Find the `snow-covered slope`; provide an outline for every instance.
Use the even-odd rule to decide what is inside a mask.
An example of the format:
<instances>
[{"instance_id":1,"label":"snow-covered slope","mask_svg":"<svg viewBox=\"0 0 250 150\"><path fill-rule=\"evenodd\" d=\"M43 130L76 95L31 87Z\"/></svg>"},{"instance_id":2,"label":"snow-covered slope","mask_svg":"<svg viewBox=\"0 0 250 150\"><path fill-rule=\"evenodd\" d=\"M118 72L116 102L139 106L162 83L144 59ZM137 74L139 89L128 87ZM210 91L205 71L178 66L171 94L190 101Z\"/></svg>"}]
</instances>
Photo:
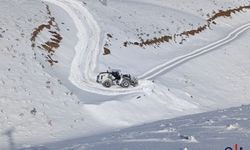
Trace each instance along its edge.
<instances>
[{"instance_id":1,"label":"snow-covered slope","mask_svg":"<svg viewBox=\"0 0 250 150\"><path fill-rule=\"evenodd\" d=\"M185 115L249 104L250 83L249 52L250 5L248 0L220 0L216 1L212 0L187 1L183 0L173 1L167 0L128 0L124 1L110 0L21 0L0 0L0 130L0 149L17 149L34 145L49 143L56 146L58 141L66 141L79 137L88 137L92 135L132 126ZM108 67L121 69L125 72L134 74L140 78L139 87L124 89L115 87L107 89L95 82L96 74L107 69Z\"/></svg>"},{"instance_id":2,"label":"snow-covered slope","mask_svg":"<svg viewBox=\"0 0 250 150\"><path fill-rule=\"evenodd\" d=\"M245 106L237 107L205 113L177 118L168 120L164 120L144 125L134 127L111 133L94 136L66 141L55 144L49 144L44 146L43 149L54 150L65 148L63 150L87 150L91 149L98 150L123 149L139 150L143 149L148 150L155 150L153 149L162 150L168 149L175 150L198 150L202 149L209 150L223 150L229 147L234 148L236 143L238 146L238 150L241 146L244 150L250 147L249 140L250 133L249 124L249 112L250 110L249 105Z\"/></svg>"}]
</instances>

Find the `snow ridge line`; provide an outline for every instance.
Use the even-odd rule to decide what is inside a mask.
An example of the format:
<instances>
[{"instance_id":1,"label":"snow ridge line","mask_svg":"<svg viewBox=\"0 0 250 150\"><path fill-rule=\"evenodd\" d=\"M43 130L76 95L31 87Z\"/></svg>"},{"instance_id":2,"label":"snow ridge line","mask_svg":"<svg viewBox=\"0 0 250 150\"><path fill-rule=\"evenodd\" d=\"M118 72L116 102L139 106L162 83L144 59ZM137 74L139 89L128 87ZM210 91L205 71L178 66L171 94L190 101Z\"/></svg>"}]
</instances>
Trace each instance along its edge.
<instances>
[{"instance_id":1,"label":"snow ridge line","mask_svg":"<svg viewBox=\"0 0 250 150\"><path fill-rule=\"evenodd\" d=\"M234 40L235 39L244 32L250 28L250 23L247 23L237 28L226 36L226 37L222 39L203 47L193 51L189 53L175 58L162 64L157 66L150 70L138 77L139 79L143 79L147 80L152 79L164 72L166 72L183 63L196 57L209 52Z\"/></svg>"}]
</instances>

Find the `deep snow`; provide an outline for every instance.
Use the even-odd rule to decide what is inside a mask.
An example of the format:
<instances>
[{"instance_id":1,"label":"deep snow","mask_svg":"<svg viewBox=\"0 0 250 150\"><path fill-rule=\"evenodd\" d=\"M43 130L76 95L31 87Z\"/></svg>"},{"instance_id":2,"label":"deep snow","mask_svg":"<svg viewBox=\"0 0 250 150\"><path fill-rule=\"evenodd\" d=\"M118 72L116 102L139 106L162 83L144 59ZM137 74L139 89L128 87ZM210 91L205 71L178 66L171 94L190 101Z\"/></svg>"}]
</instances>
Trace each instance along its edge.
<instances>
[{"instance_id":1,"label":"deep snow","mask_svg":"<svg viewBox=\"0 0 250 150\"><path fill-rule=\"evenodd\" d=\"M149 39L164 35L175 34L194 29L204 24L210 16L217 12L249 5L249 1L245 0L241 1L232 0L208 1L203 0L195 1L136 0L120 1L110 0L106 1L90 0L47 0L41 1L25 0L21 1L15 0L1 0L0 5L0 51L0 69L0 149L18 149L22 148L29 149L34 145L46 145L39 148L46 149L50 147L63 148L65 143L65 149L69 149L67 144L80 150L88 144L88 137L94 144L89 147L99 149L99 134L137 125L180 116L249 104L250 83L249 52L249 26L250 18L248 9L232 13L230 17L220 17L206 30L194 36L184 37L178 37L173 41L142 47L134 45L123 45L127 41L137 41L141 39ZM114 68L120 68L125 72L134 74L140 78L140 85L135 88L124 89L116 88L107 89L95 83L95 76L100 71L105 70L109 67ZM156 137L149 137L143 134L144 139L138 138L134 140L125 139L125 144L119 145L120 141L111 144L113 149L127 147L135 150L133 142L142 142L142 146L147 142L158 142L153 147L163 148L169 144L160 144ZM62 37L57 48L53 49L53 54L49 54L43 46L48 41L52 40L56 33ZM192 144L200 141L194 133L197 130L202 134L209 131L202 129L190 130L194 124L187 124L191 127L184 129L190 133L191 142L189 146L195 148ZM36 47L32 48L31 37L34 30L44 24L49 23L49 20L54 20L50 27L44 27L37 35L35 42ZM175 149L184 148L184 144L180 147L178 142L187 142L180 139L174 138L170 145ZM210 130L206 142L212 142L214 133ZM191 121L200 120L200 115L188 116ZM241 121L231 125L229 129L239 128ZM109 48L111 54L103 55L103 47ZM58 62L52 65L48 61L48 55ZM205 118L209 118L213 114L216 118L216 113L204 113ZM159 140L168 143L169 134ZM104 142L101 147L109 143L109 137L106 142L104 136ZM181 131L181 125L177 123L176 128ZM117 134L129 134L128 130ZM238 138L242 137L240 132L236 132ZM74 141L76 137L86 137ZM244 110L241 115L248 112ZM141 128L135 128L133 132ZM89 137L95 134L98 136ZM149 127L148 130L154 129Z\"/></svg>"},{"instance_id":2,"label":"deep snow","mask_svg":"<svg viewBox=\"0 0 250 150\"><path fill-rule=\"evenodd\" d=\"M249 113L250 109L248 104L247 106L235 107L233 108L220 110L211 112L177 118L168 120L164 120L148 124L121 130L122 131L115 131L111 133L92 136L91 137L75 139L54 144L49 144L44 147L49 150L58 150L64 147L64 150L86 150L90 149L101 150L119 149L144 150L151 150L155 149L160 150L164 150L168 149L175 150L198 150L202 149L209 150L223 150L229 147L234 148L235 144L238 144L238 148L248 149L250 145L249 142L250 131L249 126Z\"/></svg>"}]
</instances>

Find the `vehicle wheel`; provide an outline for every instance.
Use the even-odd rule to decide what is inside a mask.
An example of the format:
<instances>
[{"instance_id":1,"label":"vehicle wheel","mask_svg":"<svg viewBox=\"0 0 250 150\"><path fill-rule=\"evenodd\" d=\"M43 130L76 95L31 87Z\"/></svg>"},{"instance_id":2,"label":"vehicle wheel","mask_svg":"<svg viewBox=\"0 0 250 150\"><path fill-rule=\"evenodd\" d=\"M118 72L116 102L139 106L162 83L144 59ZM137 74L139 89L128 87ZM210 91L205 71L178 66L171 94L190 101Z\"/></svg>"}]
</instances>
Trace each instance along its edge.
<instances>
[{"instance_id":1,"label":"vehicle wheel","mask_svg":"<svg viewBox=\"0 0 250 150\"><path fill-rule=\"evenodd\" d=\"M110 80L105 80L102 84L104 87L109 88L112 86L112 81Z\"/></svg>"},{"instance_id":2,"label":"vehicle wheel","mask_svg":"<svg viewBox=\"0 0 250 150\"><path fill-rule=\"evenodd\" d=\"M129 80L125 79L123 79L120 85L120 86L124 88L128 88L130 85L130 84Z\"/></svg>"}]
</instances>

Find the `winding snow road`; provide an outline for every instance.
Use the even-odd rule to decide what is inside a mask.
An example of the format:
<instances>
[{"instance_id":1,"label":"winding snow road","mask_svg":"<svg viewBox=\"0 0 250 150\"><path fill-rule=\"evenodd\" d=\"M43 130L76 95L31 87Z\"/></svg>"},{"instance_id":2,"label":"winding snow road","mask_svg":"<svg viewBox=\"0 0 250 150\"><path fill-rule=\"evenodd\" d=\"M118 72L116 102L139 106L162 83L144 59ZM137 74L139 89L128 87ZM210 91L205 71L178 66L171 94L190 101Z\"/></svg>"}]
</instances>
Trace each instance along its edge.
<instances>
[{"instance_id":1,"label":"winding snow road","mask_svg":"<svg viewBox=\"0 0 250 150\"><path fill-rule=\"evenodd\" d=\"M116 88L112 88L108 89L103 87L95 82L96 75L95 70L98 64L98 57L100 53L100 49L102 49L99 44L100 42L100 28L94 18L81 1L77 0L43 0L43 1L51 3L60 7L66 11L73 20L75 25L78 30L77 36L79 40L75 47L75 55L71 65L71 67L69 79L74 85L83 90L86 91L103 95L123 95L143 92L144 90L153 89L153 83L148 80L156 77L165 72L170 70L179 65L189 60L201 55L209 52L213 50L234 40L244 32L250 28L250 23L243 25L239 27L222 39L203 47L184 55L173 59L153 68L145 73L139 77L140 83L138 87L126 89Z\"/></svg>"},{"instance_id":2,"label":"winding snow road","mask_svg":"<svg viewBox=\"0 0 250 150\"><path fill-rule=\"evenodd\" d=\"M95 82L95 76L96 78L95 70L98 61L98 57L101 49L99 45L100 41L100 29L97 23L94 18L84 6L82 2L77 0L43 0L43 1L51 3L60 7L66 11L73 20L75 25L78 30L77 37L78 37L78 41L75 47L75 55L71 65L71 69L69 79L74 85L83 90L86 91L103 95L127 95L127 94L143 92L144 89L148 89L152 83L149 81L141 81L140 86L133 88L128 89L116 88L118 89L112 88L108 89L100 85Z\"/></svg>"},{"instance_id":3,"label":"winding snow road","mask_svg":"<svg viewBox=\"0 0 250 150\"><path fill-rule=\"evenodd\" d=\"M152 79L165 72L172 69L185 62L199 56L212 51L234 40L247 30L250 29L250 23L247 23L237 28L226 36L226 37L222 39L203 47L193 51L189 53L175 58L162 64L157 66L145 73L138 78L142 79Z\"/></svg>"}]
</instances>

